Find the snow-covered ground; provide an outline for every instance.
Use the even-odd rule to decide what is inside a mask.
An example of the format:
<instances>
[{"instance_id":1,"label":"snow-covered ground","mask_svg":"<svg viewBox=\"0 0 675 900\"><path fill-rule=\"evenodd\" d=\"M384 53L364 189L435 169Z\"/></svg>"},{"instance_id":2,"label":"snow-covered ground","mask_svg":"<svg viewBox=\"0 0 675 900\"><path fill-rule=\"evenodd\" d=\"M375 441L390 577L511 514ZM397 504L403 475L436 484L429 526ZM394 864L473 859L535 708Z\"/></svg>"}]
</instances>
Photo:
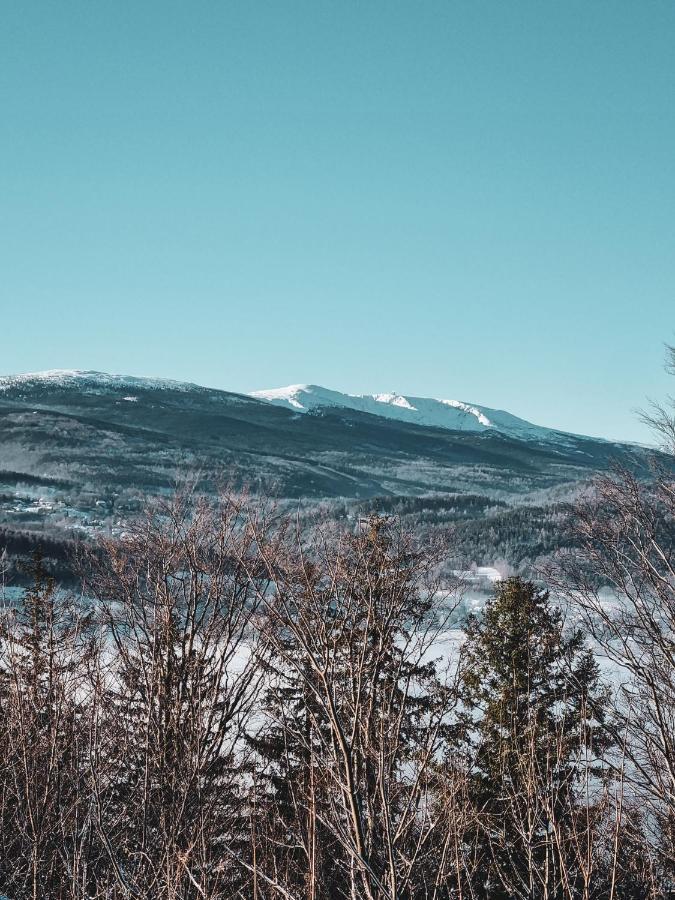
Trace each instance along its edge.
<instances>
[{"instance_id":1,"label":"snow-covered ground","mask_svg":"<svg viewBox=\"0 0 675 900\"><path fill-rule=\"evenodd\" d=\"M90 391L97 388L101 390L110 389L128 388L161 390L165 389L186 391L200 389L197 385L167 379L157 378L136 377L92 371L58 369L29 373L0 376L0 392L18 388L42 384L67 388L69 387L86 388ZM122 399L134 401L136 397L130 396Z\"/></svg>"}]
</instances>

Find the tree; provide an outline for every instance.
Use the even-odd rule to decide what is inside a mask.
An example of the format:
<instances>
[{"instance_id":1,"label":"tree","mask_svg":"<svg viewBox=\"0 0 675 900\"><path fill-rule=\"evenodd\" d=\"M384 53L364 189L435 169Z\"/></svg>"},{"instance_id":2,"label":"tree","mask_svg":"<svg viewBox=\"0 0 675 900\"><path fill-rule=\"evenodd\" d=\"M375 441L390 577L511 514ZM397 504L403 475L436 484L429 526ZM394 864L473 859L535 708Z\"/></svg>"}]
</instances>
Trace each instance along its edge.
<instances>
[{"instance_id":1,"label":"tree","mask_svg":"<svg viewBox=\"0 0 675 900\"><path fill-rule=\"evenodd\" d=\"M449 613L447 596L435 591L432 576L435 561L432 554L419 548L391 522L374 515L355 535L318 532L309 548L299 541L290 547L283 565L274 569L274 592L265 598L261 650L274 660L276 671L288 673L288 683L303 688L302 717L286 714L276 724L280 730L278 743L294 749L295 759L305 752L311 787L295 794L305 821L319 820L314 834L331 847L332 881L323 887L314 877L313 896L365 898L371 900L412 898L427 883L432 896L445 875L443 817L433 800L438 790L438 763L454 704L453 687L439 675L430 653ZM269 884L280 888L275 870L265 873Z\"/></svg>"},{"instance_id":2,"label":"tree","mask_svg":"<svg viewBox=\"0 0 675 900\"><path fill-rule=\"evenodd\" d=\"M464 711L458 742L466 754L471 775L469 795L476 814L476 833L468 832L467 843L480 847L481 857L474 880L491 898L586 897L596 875L593 840L599 807L591 794L593 778L603 774L595 762L608 743L601 726L605 716L606 692L601 684L598 668L578 629L566 631L560 611L551 604L548 593L521 579L513 577L501 583L481 618L471 617L466 627L465 659L461 674Z\"/></svg>"},{"instance_id":3,"label":"tree","mask_svg":"<svg viewBox=\"0 0 675 900\"><path fill-rule=\"evenodd\" d=\"M248 847L245 734L257 695L259 675L248 646L249 628L255 606L252 541L243 504L232 498L210 503L180 496L172 503L151 511L121 542L105 541L90 561L93 573L88 586L102 609L111 659L96 675L104 701L95 727L99 734L92 766L98 833L108 855L107 881L116 885L117 896L167 900L234 897L240 888L243 870L238 858Z\"/></svg>"},{"instance_id":4,"label":"tree","mask_svg":"<svg viewBox=\"0 0 675 900\"><path fill-rule=\"evenodd\" d=\"M33 581L15 608L5 609L0 626L0 738L3 748L3 764L0 770L0 885L16 898L75 898L87 891L89 884L88 858L93 826L86 774L89 711L92 700L87 677L89 666L98 649L90 630L90 617L82 605L59 591L53 579L45 571L40 553L36 551L28 571Z\"/></svg>"},{"instance_id":5,"label":"tree","mask_svg":"<svg viewBox=\"0 0 675 900\"><path fill-rule=\"evenodd\" d=\"M339 895L344 883L340 846L325 823L330 815L330 793L333 786L329 775L323 768L324 748L331 738L322 713L315 699L316 677L303 650L292 637L277 632L273 641L264 641L258 648L258 659L266 686L260 707L265 724L248 738L256 754L254 794L252 813L252 842L255 848L255 876L259 872L274 872L274 880L295 896L306 896L308 900ZM307 577L313 577L308 566Z\"/></svg>"},{"instance_id":6,"label":"tree","mask_svg":"<svg viewBox=\"0 0 675 900\"><path fill-rule=\"evenodd\" d=\"M596 479L587 495L577 504L574 516L574 528L579 551L563 553L558 560L557 585L582 613L595 643L615 666L617 686L614 714L609 723L616 738L623 743L627 765L623 766L630 803L643 809L648 843L647 853L657 846L662 878L675 877L675 480L673 462L675 451L675 404L671 398L668 405L654 405L644 419L653 426L664 453L654 459L651 477L640 477L624 469ZM668 369L675 375L675 348L670 347Z\"/></svg>"}]
</instances>

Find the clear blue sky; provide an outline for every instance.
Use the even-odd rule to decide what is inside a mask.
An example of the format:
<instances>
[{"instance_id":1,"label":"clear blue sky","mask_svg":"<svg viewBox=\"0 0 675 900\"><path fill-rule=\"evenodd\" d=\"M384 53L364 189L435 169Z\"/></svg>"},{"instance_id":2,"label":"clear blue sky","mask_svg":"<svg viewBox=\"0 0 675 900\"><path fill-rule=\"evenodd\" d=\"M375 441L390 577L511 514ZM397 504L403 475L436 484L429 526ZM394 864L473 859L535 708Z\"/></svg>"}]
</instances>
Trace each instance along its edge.
<instances>
[{"instance_id":1,"label":"clear blue sky","mask_svg":"<svg viewBox=\"0 0 675 900\"><path fill-rule=\"evenodd\" d=\"M310 381L353 392L389 391L463 399L508 409L541 424L618 438L647 439L632 410L671 388L662 367L662 343L675 340L675 7L673 0L578 0L322 2L70 0L66 3L26 1L3 3L0 25L0 371L6 373L60 367L167 376L240 391Z\"/></svg>"}]
</instances>

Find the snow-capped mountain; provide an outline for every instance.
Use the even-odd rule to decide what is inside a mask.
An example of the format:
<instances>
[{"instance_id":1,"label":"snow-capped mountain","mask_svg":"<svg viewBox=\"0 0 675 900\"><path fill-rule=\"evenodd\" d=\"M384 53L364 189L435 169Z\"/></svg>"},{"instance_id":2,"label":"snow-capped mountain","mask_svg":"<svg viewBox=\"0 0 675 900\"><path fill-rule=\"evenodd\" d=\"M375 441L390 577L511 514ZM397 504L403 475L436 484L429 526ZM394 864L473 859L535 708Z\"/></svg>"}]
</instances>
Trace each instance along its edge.
<instances>
[{"instance_id":1,"label":"snow-capped mountain","mask_svg":"<svg viewBox=\"0 0 675 900\"><path fill-rule=\"evenodd\" d=\"M135 392L176 392L190 394L203 393L222 398L258 401L302 414L334 409L344 409L420 426L474 434L493 433L524 441L559 445L568 444L579 436L533 424L506 411L459 400L426 398L395 393L352 395L312 384L298 384L275 389L254 391L247 395L234 394L189 383L162 378L138 377L93 371L60 369L14 375L0 376L0 396L43 389L73 391L90 395L126 392L125 400L135 400Z\"/></svg>"},{"instance_id":2,"label":"snow-capped mountain","mask_svg":"<svg viewBox=\"0 0 675 900\"><path fill-rule=\"evenodd\" d=\"M437 400L393 393L354 396L307 384L246 395L174 381L74 370L61 370L0 377L0 522L3 496L14 502L11 486L22 475L41 484L86 485L111 492L171 490L178 479L197 471L200 478L258 491L285 498L418 496L446 494L517 497L532 491L571 490L579 483L615 464L645 472L649 454L644 449L539 427L506 412L456 400Z\"/></svg>"},{"instance_id":3,"label":"snow-capped mountain","mask_svg":"<svg viewBox=\"0 0 675 900\"><path fill-rule=\"evenodd\" d=\"M565 433L535 425L508 412L458 400L425 398L395 393L386 393L367 395L352 395L335 391L314 384L299 384L276 389L255 391L250 396L302 413L331 408L344 408L418 425L456 431L484 432L493 431L523 440L552 441L559 443L567 437Z\"/></svg>"},{"instance_id":4,"label":"snow-capped mountain","mask_svg":"<svg viewBox=\"0 0 675 900\"><path fill-rule=\"evenodd\" d=\"M0 393L23 388L29 389L41 386L82 389L91 392L96 391L117 390L121 388L149 390L161 390L165 389L186 391L201 390L197 385L168 379L147 377L138 377L107 373L90 370L76 370L56 369L37 372L0 376Z\"/></svg>"}]
</instances>

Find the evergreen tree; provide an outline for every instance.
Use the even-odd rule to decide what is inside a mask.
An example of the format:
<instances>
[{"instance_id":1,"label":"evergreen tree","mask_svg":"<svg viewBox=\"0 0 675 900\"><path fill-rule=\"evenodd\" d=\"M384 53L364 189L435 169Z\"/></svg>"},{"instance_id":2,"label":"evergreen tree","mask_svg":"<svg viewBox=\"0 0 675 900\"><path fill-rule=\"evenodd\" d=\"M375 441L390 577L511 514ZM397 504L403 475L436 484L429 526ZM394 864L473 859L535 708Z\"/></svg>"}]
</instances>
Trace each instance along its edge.
<instances>
[{"instance_id":1,"label":"evergreen tree","mask_svg":"<svg viewBox=\"0 0 675 900\"><path fill-rule=\"evenodd\" d=\"M512 578L500 583L494 599L487 603L482 618L471 617L466 627L465 667L462 673L463 716L460 739L470 762L472 803L477 812L478 833L471 839L484 849L476 880L489 898L574 896L572 886L589 878L593 860L588 848L595 812L587 800L601 773L596 757L607 747L608 739L599 725L604 721L607 698L596 664L579 628L566 632L560 611L551 604L548 593L521 579Z\"/></svg>"}]
</instances>

